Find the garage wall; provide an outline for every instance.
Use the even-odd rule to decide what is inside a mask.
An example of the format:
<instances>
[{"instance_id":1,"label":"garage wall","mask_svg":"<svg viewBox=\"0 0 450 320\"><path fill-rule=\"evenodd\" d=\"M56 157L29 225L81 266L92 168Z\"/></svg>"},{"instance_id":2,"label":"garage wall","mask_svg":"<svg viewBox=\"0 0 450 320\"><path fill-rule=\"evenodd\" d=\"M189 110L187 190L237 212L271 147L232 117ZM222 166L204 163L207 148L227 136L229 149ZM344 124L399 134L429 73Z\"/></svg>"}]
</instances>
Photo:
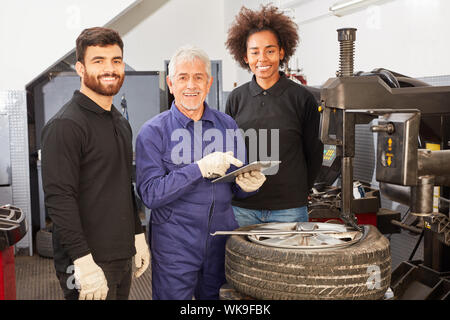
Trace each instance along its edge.
<instances>
[{"instance_id":1,"label":"garage wall","mask_svg":"<svg viewBox=\"0 0 450 320\"><path fill-rule=\"evenodd\" d=\"M225 43L228 29L242 5L251 8L257 8L262 2L258 0L175 0L166 1L157 11L150 15L146 16L141 13L148 11L146 8L151 5L149 1L144 0L124 16L109 26L120 32L123 36L125 47L125 59L128 65L139 71L150 70L164 70L164 60L168 60L176 49L183 44L194 44L205 50L212 60L221 60L223 71L223 88L225 92L230 91L236 86L247 82L251 76L248 72L240 68L231 57L225 47ZM161 0L155 0L151 2L161 2Z\"/></svg>"},{"instance_id":2,"label":"garage wall","mask_svg":"<svg viewBox=\"0 0 450 320\"><path fill-rule=\"evenodd\" d=\"M39 1L29 0L2 0L0 12L0 43L2 43L2 50L0 50L0 70L2 70L2 77L0 77L0 90L13 89L23 90L26 84L30 82L42 72L68 53L75 47L75 39L83 29L87 27L104 25L115 17L125 12L137 1L133 0L114 0L114 6L107 0L43 0Z\"/></svg>"},{"instance_id":3,"label":"garage wall","mask_svg":"<svg viewBox=\"0 0 450 320\"><path fill-rule=\"evenodd\" d=\"M323 84L328 78L333 77L338 68L339 54L339 47L336 30L345 27L354 27L358 29L357 34L355 64L355 71L363 70L368 71L381 67L393 70L414 77L437 76L450 74L450 45L445 36L450 27L450 1L444 0L381 0L370 6L341 17L336 17L329 12L329 7L339 0L254 0L246 1L234 0L225 2L224 15L225 33L242 5L251 8L257 8L262 4L272 3L283 9L294 17L299 26L299 32L301 40L295 56L291 60L291 67L295 68L299 67L303 69L309 84L315 86ZM239 85L249 80L250 74L232 61L231 66L235 69L227 71L231 78ZM224 90L229 90L228 83L225 83ZM228 52L224 50L224 55L228 57Z\"/></svg>"},{"instance_id":4,"label":"garage wall","mask_svg":"<svg viewBox=\"0 0 450 320\"><path fill-rule=\"evenodd\" d=\"M450 1L444 0L389 0L381 1L367 8L342 17L336 17L328 13L328 8L338 0L312 0L308 1L281 1L282 5L292 3L299 26L301 43L297 51L297 56L310 85L322 85L329 77L333 77L338 67L338 60L339 48L336 29L344 27L354 27L358 29L356 44L355 71L363 70L369 71L375 68L382 67L389 69L414 77L445 75L450 74L450 43L447 36L450 25Z\"/></svg>"},{"instance_id":5,"label":"garage wall","mask_svg":"<svg viewBox=\"0 0 450 320\"><path fill-rule=\"evenodd\" d=\"M25 0L4 0L0 12L0 42L8 45L7 50L0 50L0 66L4 76L0 78L0 89L22 89L60 59L70 54L75 46L75 39L84 28L95 26L106 26L116 29L122 35L125 45L125 56L127 64L137 71L164 70L164 63L178 46L189 43L202 47L213 60L223 60L223 91L230 91L236 82L240 84L247 81L250 75L235 64L224 47L229 24L243 4L249 7L258 7L260 0L188 0L116 0L112 3L105 0L90 1L86 0L45 0L41 1Z\"/></svg>"},{"instance_id":6,"label":"garage wall","mask_svg":"<svg viewBox=\"0 0 450 320\"><path fill-rule=\"evenodd\" d=\"M223 90L227 91L249 80L250 74L237 66L229 55L224 46L229 25L242 5L253 8L270 1L264 0L139 0L115 0L113 5L107 0L46 0L42 1L24 0L4 0L0 12L0 41L8 47L0 52L0 66L4 76L0 78L0 89L20 89L74 48L74 40L83 28L96 25L105 25L114 20L109 26L116 27L124 37L128 62L136 70L162 70L163 63L178 45L189 42L203 47L213 59L223 60ZM445 36L446 30L450 30L450 0L384 0L375 5L340 18L330 15L328 9L336 0L274 0L274 4L284 8L293 9L299 25L301 40L297 55L292 60L294 68L297 57L310 85L319 85L334 74L338 66L338 47L336 29L342 27L358 27L356 49L355 70L370 70L376 67L383 67L415 77L450 74L450 62L448 58L450 46ZM136 5L141 6L137 13L131 14ZM156 10L148 10L152 5Z\"/></svg>"},{"instance_id":7,"label":"garage wall","mask_svg":"<svg viewBox=\"0 0 450 320\"><path fill-rule=\"evenodd\" d=\"M166 2L154 13L145 17L141 17L141 11L151 4L145 1L111 26L122 33L125 46L125 61L137 71L149 70L153 71L165 69L164 61L169 59L177 48L186 44L196 45L203 49L209 56L211 60L222 60L224 90L228 91L235 79L233 63L226 53L224 46L225 39L224 14L225 3L231 3L235 1L217 0L172 0ZM133 26L129 26L136 20L141 21Z\"/></svg>"}]
</instances>

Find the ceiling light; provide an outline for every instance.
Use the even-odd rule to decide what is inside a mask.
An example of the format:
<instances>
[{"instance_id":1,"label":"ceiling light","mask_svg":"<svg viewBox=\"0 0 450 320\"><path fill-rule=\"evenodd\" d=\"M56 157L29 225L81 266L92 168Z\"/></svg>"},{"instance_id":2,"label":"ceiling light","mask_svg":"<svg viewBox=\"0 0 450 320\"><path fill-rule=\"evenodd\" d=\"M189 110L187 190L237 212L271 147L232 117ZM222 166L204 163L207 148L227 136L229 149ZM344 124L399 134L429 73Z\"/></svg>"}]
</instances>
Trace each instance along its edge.
<instances>
[{"instance_id":1,"label":"ceiling light","mask_svg":"<svg viewBox=\"0 0 450 320\"><path fill-rule=\"evenodd\" d=\"M336 3L332 5L329 9L333 14L340 17L345 15L365 8L374 3L382 1L383 0L344 0L346 1L341 1Z\"/></svg>"}]
</instances>

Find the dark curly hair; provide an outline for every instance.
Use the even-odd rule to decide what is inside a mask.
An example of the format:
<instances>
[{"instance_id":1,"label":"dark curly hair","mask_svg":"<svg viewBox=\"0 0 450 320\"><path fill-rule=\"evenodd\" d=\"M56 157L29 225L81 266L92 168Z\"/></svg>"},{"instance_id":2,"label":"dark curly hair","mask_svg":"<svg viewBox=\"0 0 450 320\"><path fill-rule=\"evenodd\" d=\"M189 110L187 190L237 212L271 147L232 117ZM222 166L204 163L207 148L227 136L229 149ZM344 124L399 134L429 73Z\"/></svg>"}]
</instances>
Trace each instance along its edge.
<instances>
[{"instance_id":1,"label":"dark curly hair","mask_svg":"<svg viewBox=\"0 0 450 320\"><path fill-rule=\"evenodd\" d=\"M228 37L225 43L228 50L235 60L245 69L251 70L244 60L247 53L247 43L248 37L255 33L266 30L273 32L277 36L279 46L284 49L285 53L284 57L280 62L280 67L283 67L294 53L299 41L299 38L297 30L298 26L291 18L285 15L276 7L269 4L269 5L262 5L260 11L254 11L242 6L228 32Z\"/></svg>"}]
</instances>

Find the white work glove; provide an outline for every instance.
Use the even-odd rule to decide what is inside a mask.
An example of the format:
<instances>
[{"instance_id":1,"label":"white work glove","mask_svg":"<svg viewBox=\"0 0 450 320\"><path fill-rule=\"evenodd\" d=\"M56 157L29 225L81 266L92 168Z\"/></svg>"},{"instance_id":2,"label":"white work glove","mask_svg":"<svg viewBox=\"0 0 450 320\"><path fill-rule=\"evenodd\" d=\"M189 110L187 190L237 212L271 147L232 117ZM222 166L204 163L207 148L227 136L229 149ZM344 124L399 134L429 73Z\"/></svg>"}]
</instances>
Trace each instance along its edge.
<instances>
[{"instance_id":1,"label":"white work glove","mask_svg":"<svg viewBox=\"0 0 450 320\"><path fill-rule=\"evenodd\" d=\"M138 270L133 274L137 278L139 277L145 272L149 265L150 259L150 255L148 246L145 237L145 233L135 234L135 243L136 253L134 257L135 261L135 265Z\"/></svg>"},{"instance_id":2,"label":"white work glove","mask_svg":"<svg viewBox=\"0 0 450 320\"><path fill-rule=\"evenodd\" d=\"M239 159L234 158L232 150L225 153L221 152L215 152L207 155L201 159L197 161L197 163L200 169L201 173L204 178L214 178L219 177L224 175L229 168L231 163L232 164L240 168L243 164Z\"/></svg>"},{"instance_id":3,"label":"white work glove","mask_svg":"<svg viewBox=\"0 0 450 320\"><path fill-rule=\"evenodd\" d=\"M107 285L107 281L103 272L101 268L95 263L91 254L82 257L75 260L74 265L75 272L74 273L75 281L79 284L80 288L79 296L79 300L105 300L109 289Z\"/></svg>"},{"instance_id":4,"label":"white work glove","mask_svg":"<svg viewBox=\"0 0 450 320\"><path fill-rule=\"evenodd\" d=\"M244 173L237 176L235 181L243 191L247 192L251 192L255 191L260 188L262 184L266 181L266 178L264 174L257 170L252 171Z\"/></svg>"}]
</instances>

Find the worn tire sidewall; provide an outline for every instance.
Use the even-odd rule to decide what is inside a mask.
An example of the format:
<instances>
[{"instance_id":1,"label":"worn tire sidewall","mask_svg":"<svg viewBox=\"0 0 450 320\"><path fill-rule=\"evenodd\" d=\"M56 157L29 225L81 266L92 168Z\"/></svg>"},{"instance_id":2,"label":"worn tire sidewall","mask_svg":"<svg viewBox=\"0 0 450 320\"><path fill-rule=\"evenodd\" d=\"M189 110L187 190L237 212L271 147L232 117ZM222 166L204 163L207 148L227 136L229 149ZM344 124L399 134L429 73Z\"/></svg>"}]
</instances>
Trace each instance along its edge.
<instances>
[{"instance_id":1,"label":"worn tire sidewall","mask_svg":"<svg viewBox=\"0 0 450 320\"><path fill-rule=\"evenodd\" d=\"M391 262L389 241L374 227L367 224L364 238L355 244L344 248L306 250L302 249L290 249L265 246L248 240L246 236L233 235L228 239L226 247L226 273L227 279L235 288L239 289L241 283L234 283L233 279L228 275L230 266L237 263L241 264L246 273L257 274L259 270L273 271L281 275L279 281L287 281L292 276L300 277L305 276L326 277L330 274L345 276L347 273L353 277L360 276L362 284L370 275L366 273L372 268L380 268L383 281L380 288L376 293L372 291L366 296L380 298L389 285L390 280ZM247 231L253 229L255 225L236 229L242 231ZM331 296L325 297L329 299L340 298ZM246 295L251 293L243 291ZM365 297L364 292L360 297ZM266 298L262 296L257 298Z\"/></svg>"}]
</instances>

